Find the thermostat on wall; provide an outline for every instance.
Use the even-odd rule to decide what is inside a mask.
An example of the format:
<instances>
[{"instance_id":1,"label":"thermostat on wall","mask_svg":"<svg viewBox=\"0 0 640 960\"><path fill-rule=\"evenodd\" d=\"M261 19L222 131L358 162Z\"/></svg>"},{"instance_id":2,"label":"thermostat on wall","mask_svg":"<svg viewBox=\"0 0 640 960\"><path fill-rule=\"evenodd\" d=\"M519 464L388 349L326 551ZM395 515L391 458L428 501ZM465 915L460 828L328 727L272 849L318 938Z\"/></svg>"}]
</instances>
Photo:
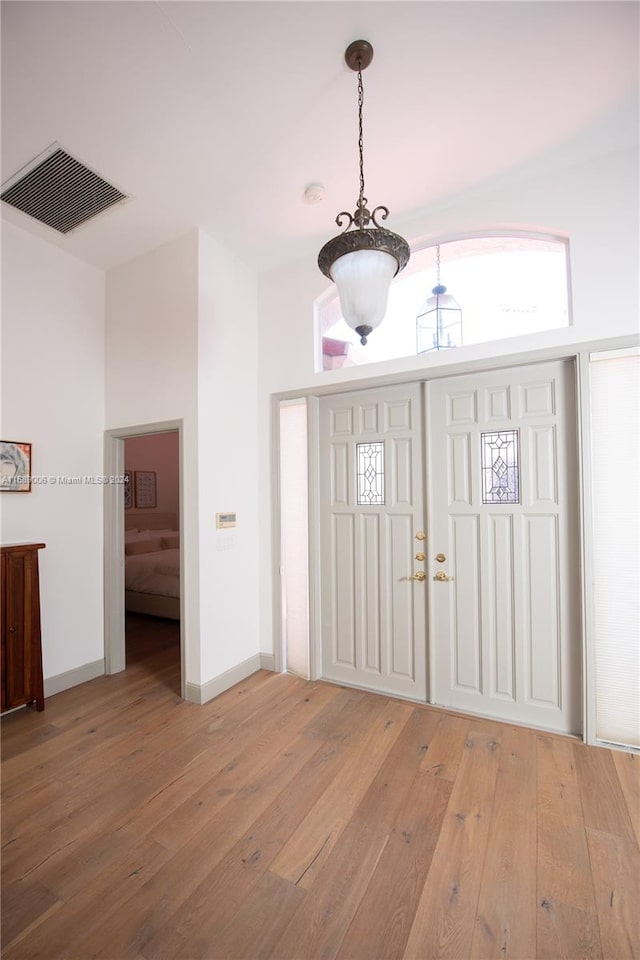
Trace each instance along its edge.
<instances>
[{"instance_id":1,"label":"thermostat on wall","mask_svg":"<svg viewBox=\"0 0 640 960\"><path fill-rule=\"evenodd\" d=\"M236 527L237 521L235 512L229 512L225 513L216 513L216 528L225 528Z\"/></svg>"}]
</instances>

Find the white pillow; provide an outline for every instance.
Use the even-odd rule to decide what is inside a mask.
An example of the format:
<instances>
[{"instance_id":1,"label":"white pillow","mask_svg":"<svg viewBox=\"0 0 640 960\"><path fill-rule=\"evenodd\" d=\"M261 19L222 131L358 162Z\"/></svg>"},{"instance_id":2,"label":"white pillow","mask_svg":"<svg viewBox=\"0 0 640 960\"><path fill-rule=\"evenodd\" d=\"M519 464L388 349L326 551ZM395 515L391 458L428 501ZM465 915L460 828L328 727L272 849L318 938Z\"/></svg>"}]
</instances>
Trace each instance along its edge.
<instances>
[{"instance_id":1,"label":"white pillow","mask_svg":"<svg viewBox=\"0 0 640 960\"><path fill-rule=\"evenodd\" d=\"M144 540L150 540L150 531L142 531L135 528L131 529L125 530L125 543L129 543Z\"/></svg>"},{"instance_id":2,"label":"white pillow","mask_svg":"<svg viewBox=\"0 0 640 960\"><path fill-rule=\"evenodd\" d=\"M155 552L160 552L161 548L160 541L151 539L146 541L144 540L127 544L125 544L125 556L132 556Z\"/></svg>"}]
</instances>

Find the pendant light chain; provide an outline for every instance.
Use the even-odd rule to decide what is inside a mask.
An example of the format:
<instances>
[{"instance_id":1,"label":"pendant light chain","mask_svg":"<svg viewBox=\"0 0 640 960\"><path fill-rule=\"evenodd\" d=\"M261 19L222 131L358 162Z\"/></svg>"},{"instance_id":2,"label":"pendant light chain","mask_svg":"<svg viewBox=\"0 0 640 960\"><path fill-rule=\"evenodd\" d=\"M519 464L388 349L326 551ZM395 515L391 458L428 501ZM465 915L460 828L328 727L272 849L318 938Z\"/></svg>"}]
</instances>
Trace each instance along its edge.
<instances>
[{"instance_id":1,"label":"pendant light chain","mask_svg":"<svg viewBox=\"0 0 640 960\"><path fill-rule=\"evenodd\" d=\"M436 285L440 286L441 267L440 250L440 246L438 243L436 250L436 268L437 270Z\"/></svg>"},{"instance_id":2,"label":"pendant light chain","mask_svg":"<svg viewBox=\"0 0 640 960\"><path fill-rule=\"evenodd\" d=\"M364 179L363 150L363 114L364 92L361 68L358 71L358 100L359 122L359 138L358 142L359 150L360 190L358 205L359 210L363 208L365 204L364 193L365 188Z\"/></svg>"}]
</instances>

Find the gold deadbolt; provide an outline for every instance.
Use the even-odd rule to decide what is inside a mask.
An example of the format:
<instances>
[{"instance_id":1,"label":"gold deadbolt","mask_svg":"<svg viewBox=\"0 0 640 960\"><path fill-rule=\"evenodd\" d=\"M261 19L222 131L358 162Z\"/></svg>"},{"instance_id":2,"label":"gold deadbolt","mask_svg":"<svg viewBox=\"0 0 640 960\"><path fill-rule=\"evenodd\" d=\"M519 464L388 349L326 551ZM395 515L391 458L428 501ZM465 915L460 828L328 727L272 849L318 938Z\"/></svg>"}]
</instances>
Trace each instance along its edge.
<instances>
[{"instance_id":1,"label":"gold deadbolt","mask_svg":"<svg viewBox=\"0 0 640 960\"><path fill-rule=\"evenodd\" d=\"M418 561L424 561L425 559L425 555L423 552L419 552L415 554L415 559Z\"/></svg>"},{"instance_id":2,"label":"gold deadbolt","mask_svg":"<svg viewBox=\"0 0 640 960\"><path fill-rule=\"evenodd\" d=\"M413 575L406 578L409 580L414 580L422 582L426 579L426 575L424 571L418 571Z\"/></svg>"},{"instance_id":3,"label":"gold deadbolt","mask_svg":"<svg viewBox=\"0 0 640 960\"><path fill-rule=\"evenodd\" d=\"M435 558L437 562L441 563L446 561L446 556L442 553L438 553Z\"/></svg>"},{"instance_id":4,"label":"gold deadbolt","mask_svg":"<svg viewBox=\"0 0 640 960\"><path fill-rule=\"evenodd\" d=\"M425 533L422 531L418 531L415 535L415 539L419 541L424 541L425 539Z\"/></svg>"}]
</instances>

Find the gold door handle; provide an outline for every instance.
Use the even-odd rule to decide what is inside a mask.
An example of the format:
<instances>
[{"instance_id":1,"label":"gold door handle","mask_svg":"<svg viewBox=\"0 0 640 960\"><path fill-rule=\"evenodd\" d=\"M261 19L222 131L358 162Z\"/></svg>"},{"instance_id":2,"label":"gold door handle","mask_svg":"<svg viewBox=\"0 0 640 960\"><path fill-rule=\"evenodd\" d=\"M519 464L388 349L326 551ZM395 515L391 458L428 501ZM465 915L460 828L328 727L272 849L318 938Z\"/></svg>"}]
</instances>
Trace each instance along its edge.
<instances>
[{"instance_id":1,"label":"gold door handle","mask_svg":"<svg viewBox=\"0 0 640 960\"><path fill-rule=\"evenodd\" d=\"M448 576L444 571L440 571L433 576L434 581L453 581L455 578L452 576Z\"/></svg>"},{"instance_id":2,"label":"gold door handle","mask_svg":"<svg viewBox=\"0 0 640 960\"><path fill-rule=\"evenodd\" d=\"M409 580L413 580L423 582L426 578L426 574L422 571L418 571L413 575L409 576L405 579Z\"/></svg>"}]
</instances>

